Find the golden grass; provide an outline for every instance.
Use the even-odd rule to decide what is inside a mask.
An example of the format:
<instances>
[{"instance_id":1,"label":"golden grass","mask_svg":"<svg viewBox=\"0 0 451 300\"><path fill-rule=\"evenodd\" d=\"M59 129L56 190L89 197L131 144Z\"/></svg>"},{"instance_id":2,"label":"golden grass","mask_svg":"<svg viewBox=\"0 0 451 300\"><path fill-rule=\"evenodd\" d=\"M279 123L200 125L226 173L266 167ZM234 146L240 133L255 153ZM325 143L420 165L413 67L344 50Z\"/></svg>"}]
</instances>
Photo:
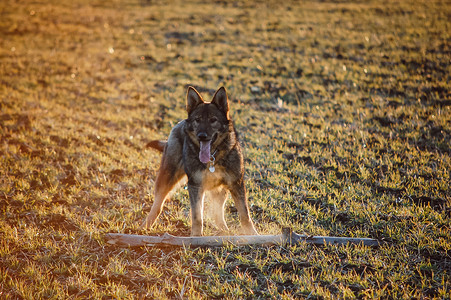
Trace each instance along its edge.
<instances>
[{"instance_id":1,"label":"golden grass","mask_svg":"<svg viewBox=\"0 0 451 300\"><path fill-rule=\"evenodd\" d=\"M227 2L155 1L6 1L0 4L0 280L0 299L159 298L432 298L449 298L450 290L450 121L450 7L444 1L382 3L378 1ZM151 207L153 183L160 156L145 146L151 139L167 137L171 127L186 116L184 98L187 85L195 85L207 99L222 84L229 90L231 109L245 150L247 185L253 219L261 233L279 233L281 226L291 226L295 231L306 234L372 237L387 243L376 249L357 246L229 247L217 249L118 249L103 242L104 232L142 233L137 227ZM168 202L157 227L146 234L171 233L177 235L189 234L189 205L183 188ZM239 225L232 202L227 204L227 220L233 229Z\"/></svg>"}]
</instances>

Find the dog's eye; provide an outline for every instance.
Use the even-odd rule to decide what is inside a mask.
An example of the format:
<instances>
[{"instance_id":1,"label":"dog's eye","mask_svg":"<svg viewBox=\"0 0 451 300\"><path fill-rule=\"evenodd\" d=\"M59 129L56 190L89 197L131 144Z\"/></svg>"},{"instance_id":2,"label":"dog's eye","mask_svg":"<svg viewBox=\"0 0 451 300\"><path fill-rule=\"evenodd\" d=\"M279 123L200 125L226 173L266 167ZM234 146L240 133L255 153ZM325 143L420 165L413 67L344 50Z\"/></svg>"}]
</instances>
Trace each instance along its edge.
<instances>
[{"instance_id":1,"label":"dog's eye","mask_svg":"<svg viewBox=\"0 0 451 300\"><path fill-rule=\"evenodd\" d=\"M210 123L214 123L218 120L217 119L216 117L212 117L209 119Z\"/></svg>"}]
</instances>

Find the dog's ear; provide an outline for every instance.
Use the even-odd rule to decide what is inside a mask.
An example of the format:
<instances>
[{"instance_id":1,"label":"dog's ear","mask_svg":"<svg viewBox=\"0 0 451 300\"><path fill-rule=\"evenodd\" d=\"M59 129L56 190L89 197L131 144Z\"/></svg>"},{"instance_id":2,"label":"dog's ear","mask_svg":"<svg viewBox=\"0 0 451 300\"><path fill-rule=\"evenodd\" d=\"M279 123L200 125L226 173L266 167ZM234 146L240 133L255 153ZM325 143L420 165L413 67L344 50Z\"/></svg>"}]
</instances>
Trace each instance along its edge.
<instances>
[{"instance_id":1,"label":"dog's ear","mask_svg":"<svg viewBox=\"0 0 451 300\"><path fill-rule=\"evenodd\" d=\"M199 104L204 103L204 102L201 96L196 90L194 87L190 86L188 89L187 96L186 109L189 115Z\"/></svg>"},{"instance_id":2,"label":"dog's ear","mask_svg":"<svg viewBox=\"0 0 451 300\"><path fill-rule=\"evenodd\" d=\"M226 116L228 120L229 118L229 110L228 99L226 91L224 87L220 87L216 92L211 103L215 104Z\"/></svg>"}]
</instances>

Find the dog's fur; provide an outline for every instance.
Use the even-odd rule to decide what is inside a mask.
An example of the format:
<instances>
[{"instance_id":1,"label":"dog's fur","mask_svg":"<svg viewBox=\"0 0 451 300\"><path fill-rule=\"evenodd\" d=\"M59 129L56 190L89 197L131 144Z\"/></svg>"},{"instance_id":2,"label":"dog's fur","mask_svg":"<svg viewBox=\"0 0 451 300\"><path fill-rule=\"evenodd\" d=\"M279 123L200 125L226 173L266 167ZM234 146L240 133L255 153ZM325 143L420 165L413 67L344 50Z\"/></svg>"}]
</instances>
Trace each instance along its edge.
<instances>
[{"instance_id":1,"label":"dog's fur","mask_svg":"<svg viewBox=\"0 0 451 300\"><path fill-rule=\"evenodd\" d=\"M150 213L143 224L144 228L151 227L155 222L169 193L180 180L187 176L188 180L188 187L191 209L191 216L192 226L191 235L197 236L202 235L203 227L203 205L204 195L207 191L213 206L213 219L220 230L224 232L228 230L224 217L224 206L229 190L239 214L244 234L257 234L250 216L245 190L243 156L232 121L229 116L229 108L227 94L223 87L217 90L211 102L207 104L193 87L188 87L186 109L188 113L188 118L180 122L172 129L167 142L159 141L153 141L148 145L163 152L161 163L156 182L154 200ZM210 171L213 165L214 171Z\"/></svg>"}]
</instances>

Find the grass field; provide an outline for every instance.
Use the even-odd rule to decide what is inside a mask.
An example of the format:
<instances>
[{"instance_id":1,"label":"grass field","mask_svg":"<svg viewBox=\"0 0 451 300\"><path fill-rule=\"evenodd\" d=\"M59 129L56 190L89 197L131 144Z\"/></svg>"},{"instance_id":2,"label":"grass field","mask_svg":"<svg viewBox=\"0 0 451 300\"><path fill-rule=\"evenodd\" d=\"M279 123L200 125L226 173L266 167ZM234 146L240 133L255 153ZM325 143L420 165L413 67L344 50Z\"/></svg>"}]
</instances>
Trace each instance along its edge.
<instances>
[{"instance_id":1,"label":"grass field","mask_svg":"<svg viewBox=\"0 0 451 300\"><path fill-rule=\"evenodd\" d=\"M178 1L140 0L108 1L2 0L0 6L0 299L59 299L270 298L449 299L451 291L451 193L450 189L451 91L451 4L446 1ZM185 100L187 86L194 85L208 100L220 85L228 89L234 119L246 157L246 182L253 220L261 234L278 234L284 225L304 234L378 238L384 244L379 248L299 245L295 246L202 248L197 249L159 248L118 248L103 241L105 232L188 235L190 231L189 206L186 189L179 190L167 204L155 228L143 232L138 227L150 209L160 155L146 146L150 140L166 138L173 125L186 117ZM227 203L227 220L234 233L240 224L231 200ZM213 234L215 230L208 226L205 233Z\"/></svg>"}]
</instances>

